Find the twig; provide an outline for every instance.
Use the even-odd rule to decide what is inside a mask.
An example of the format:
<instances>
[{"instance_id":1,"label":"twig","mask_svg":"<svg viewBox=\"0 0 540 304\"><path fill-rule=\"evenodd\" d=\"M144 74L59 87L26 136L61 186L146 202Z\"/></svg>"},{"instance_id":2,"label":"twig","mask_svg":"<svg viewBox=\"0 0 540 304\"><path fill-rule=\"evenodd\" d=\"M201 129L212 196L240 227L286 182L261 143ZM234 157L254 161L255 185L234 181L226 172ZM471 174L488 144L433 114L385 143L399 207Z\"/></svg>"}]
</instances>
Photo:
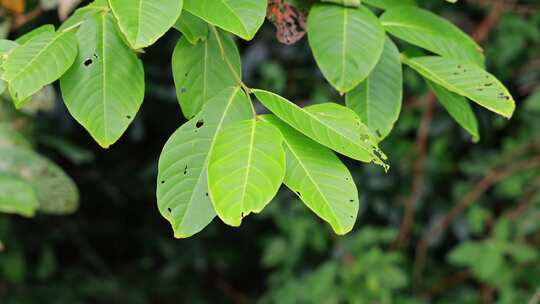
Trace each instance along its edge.
<instances>
[{"instance_id":1,"label":"twig","mask_svg":"<svg viewBox=\"0 0 540 304\"><path fill-rule=\"evenodd\" d=\"M540 155L536 155L535 157L520 162L516 164L500 170L493 169L484 176L469 193L465 195L461 201L453 208L449 211L441 221L431 229L425 233L423 237L419 242L417 246L414 270L414 277L419 278L424 266L428 247L432 240L438 235L447 229L454 219L486 192L492 186L503 179L508 177L533 168L540 167Z\"/></svg>"},{"instance_id":2,"label":"twig","mask_svg":"<svg viewBox=\"0 0 540 304\"><path fill-rule=\"evenodd\" d=\"M515 0L501 0L497 1L493 1L492 7L488 16L485 18L483 20L471 36L479 43L482 43L486 40L493 29L497 24L499 20L503 13L511 9L514 5Z\"/></svg>"},{"instance_id":3,"label":"twig","mask_svg":"<svg viewBox=\"0 0 540 304\"><path fill-rule=\"evenodd\" d=\"M528 210L533 200L540 190L540 175L537 175L530 184L529 189L524 194L522 199L518 202L516 207L506 213L505 217L511 221L515 221Z\"/></svg>"},{"instance_id":4,"label":"twig","mask_svg":"<svg viewBox=\"0 0 540 304\"><path fill-rule=\"evenodd\" d=\"M429 93L425 99L425 103L426 107L417 133L416 141L417 155L413 170L414 172L410 195L404 203L405 210L403 220L400 229L398 237L396 241L398 247L403 247L408 244L412 227L414 222L414 215L415 207L422 191L422 186L425 174L425 162L427 158L427 150L430 126L433 118L435 96L433 93Z\"/></svg>"},{"instance_id":5,"label":"twig","mask_svg":"<svg viewBox=\"0 0 540 304\"><path fill-rule=\"evenodd\" d=\"M45 10L43 8L40 4L37 7L25 14L21 15L16 15L13 19L11 30L12 31L18 30L19 29L27 23L43 14Z\"/></svg>"}]
</instances>

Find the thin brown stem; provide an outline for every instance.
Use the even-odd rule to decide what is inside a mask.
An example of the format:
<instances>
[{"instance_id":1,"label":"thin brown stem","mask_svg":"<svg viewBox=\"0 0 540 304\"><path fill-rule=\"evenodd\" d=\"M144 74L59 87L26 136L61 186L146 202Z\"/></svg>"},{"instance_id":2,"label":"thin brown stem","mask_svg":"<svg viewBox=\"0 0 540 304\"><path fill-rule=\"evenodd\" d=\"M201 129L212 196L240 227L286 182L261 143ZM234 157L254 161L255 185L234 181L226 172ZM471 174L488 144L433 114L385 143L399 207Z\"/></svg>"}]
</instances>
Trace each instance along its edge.
<instances>
[{"instance_id":1,"label":"thin brown stem","mask_svg":"<svg viewBox=\"0 0 540 304\"><path fill-rule=\"evenodd\" d=\"M408 246L409 241L414 219L415 207L422 192L422 186L425 174L425 162L427 158L428 142L430 127L433 117L435 98L434 93L429 93L425 99L425 108L419 128L417 132L416 143L417 154L413 169L413 177L410 194L404 204L405 210L396 245L400 247Z\"/></svg>"}]
</instances>

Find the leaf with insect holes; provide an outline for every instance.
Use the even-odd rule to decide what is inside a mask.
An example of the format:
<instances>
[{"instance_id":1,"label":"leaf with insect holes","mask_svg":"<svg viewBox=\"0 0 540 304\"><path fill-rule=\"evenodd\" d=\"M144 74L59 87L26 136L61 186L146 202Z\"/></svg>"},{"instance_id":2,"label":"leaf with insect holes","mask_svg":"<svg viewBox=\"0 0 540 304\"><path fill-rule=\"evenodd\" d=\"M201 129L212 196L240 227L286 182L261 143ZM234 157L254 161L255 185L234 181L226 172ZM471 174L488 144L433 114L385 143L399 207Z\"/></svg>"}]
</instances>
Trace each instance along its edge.
<instances>
[{"instance_id":1,"label":"leaf with insect holes","mask_svg":"<svg viewBox=\"0 0 540 304\"><path fill-rule=\"evenodd\" d=\"M330 224L336 233L342 235L351 231L355 223L359 208L359 200L356 186L348 169L332 151L307 137L286 124L274 115L262 115L260 119L270 123L279 129L283 135L286 154L286 174L284 180L284 184L298 195L303 202L315 213Z\"/></svg>"},{"instance_id":2,"label":"leaf with insect holes","mask_svg":"<svg viewBox=\"0 0 540 304\"><path fill-rule=\"evenodd\" d=\"M454 59L435 56L427 56L423 57L409 58L404 57L402 61L427 79L441 86L450 91L468 98L480 105L507 118L511 117L515 109L515 102L508 90L498 79L475 64L465 63Z\"/></svg>"},{"instance_id":3,"label":"leaf with insect holes","mask_svg":"<svg viewBox=\"0 0 540 304\"><path fill-rule=\"evenodd\" d=\"M444 57L454 58L463 62L469 62L484 66L484 58L481 47L468 35L456 26L447 20L435 14L423 9L413 6L405 7L401 6L387 11L381 16L381 22L387 32L394 36L407 42L435 53Z\"/></svg>"},{"instance_id":4,"label":"leaf with insect holes","mask_svg":"<svg viewBox=\"0 0 540 304\"><path fill-rule=\"evenodd\" d=\"M118 31L113 17L109 14L97 14L91 16L80 27L77 34L80 52L74 64L61 79L61 89L65 104L73 117L87 130L100 146L107 148L118 140L126 130L135 117L143 101L145 84L143 66L132 49L124 43Z\"/></svg>"},{"instance_id":5,"label":"leaf with insect holes","mask_svg":"<svg viewBox=\"0 0 540 304\"><path fill-rule=\"evenodd\" d=\"M253 119L236 122L231 124L218 133L216 140L211 149L208 170L208 180L211 197L217 214L226 224L237 227L241 224L243 218L247 216L252 212L257 213L261 212L277 193L285 175L285 154L282 144L283 138L278 129L268 123Z\"/></svg>"},{"instance_id":6,"label":"leaf with insect holes","mask_svg":"<svg viewBox=\"0 0 540 304\"><path fill-rule=\"evenodd\" d=\"M207 102L203 109L198 115L178 129L165 144L159 160L159 166L157 190L157 200L160 213L171 223L175 237L180 238L188 237L200 231L212 221L216 214L209 196L207 173L209 153L216 139L217 134L225 127L236 121L252 118L251 102L244 92L238 87L232 87L224 90Z\"/></svg>"},{"instance_id":7,"label":"leaf with insect holes","mask_svg":"<svg viewBox=\"0 0 540 304\"><path fill-rule=\"evenodd\" d=\"M172 63L173 75L178 99L183 113L186 118L191 118L199 112L205 102L224 89L233 86L240 84L241 72L240 54L234 42L228 33L217 30L209 33L208 38L192 45L184 36L178 41L173 54Z\"/></svg>"},{"instance_id":8,"label":"leaf with insect holes","mask_svg":"<svg viewBox=\"0 0 540 304\"><path fill-rule=\"evenodd\" d=\"M357 113L361 119L363 123L367 125L377 137L378 141L382 141L385 137L389 135L400 114L403 94L403 73L399 50L391 40L387 38L384 50L378 63L370 75L357 87L346 94L346 105Z\"/></svg>"},{"instance_id":9,"label":"leaf with insect holes","mask_svg":"<svg viewBox=\"0 0 540 304\"><path fill-rule=\"evenodd\" d=\"M471 136L474 142L478 142L480 138L478 127L478 122L469 102L466 98L455 93L453 93L442 87L428 80L427 81L428 85L441 104L461 127L462 126Z\"/></svg>"},{"instance_id":10,"label":"leaf with insect holes","mask_svg":"<svg viewBox=\"0 0 540 304\"><path fill-rule=\"evenodd\" d=\"M374 134L361 121L354 111L343 106L333 103L317 104L303 109L280 96L273 93L261 90L253 90L258 100L273 113L282 120L305 135L319 143L337 152L357 160L376 163L388 169L388 167L383 161L387 158L380 150L377 145L377 140Z\"/></svg>"}]
</instances>

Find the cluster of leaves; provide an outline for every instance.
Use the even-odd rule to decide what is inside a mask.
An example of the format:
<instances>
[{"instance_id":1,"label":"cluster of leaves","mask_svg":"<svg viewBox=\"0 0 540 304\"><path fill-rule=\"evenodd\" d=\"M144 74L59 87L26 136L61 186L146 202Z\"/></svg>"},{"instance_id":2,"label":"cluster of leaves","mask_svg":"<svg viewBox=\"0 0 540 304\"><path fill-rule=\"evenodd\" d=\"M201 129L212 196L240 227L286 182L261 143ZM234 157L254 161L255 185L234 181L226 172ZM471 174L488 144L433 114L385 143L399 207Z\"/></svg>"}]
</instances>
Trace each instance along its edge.
<instances>
[{"instance_id":1,"label":"cluster of leaves","mask_svg":"<svg viewBox=\"0 0 540 304\"><path fill-rule=\"evenodd\" d=\"M495 77L484 70L484 58L480 47L468 36L448 21L415 5L414 1L364 1L369 5L386 11L378 18L373 10L354 1L324 1L333 3L295 3L308 11L307 32L313 55L323 75L335 89L346 96L346 106L335 103L323 103L302 108L280 96L264 90L248 88L242 81L239 52L230 33L246 40L253 39L265 19L267 0L243 1L239 0L201 1L197 0L141 1L136 5L126 0L98 0L78 10L57 30L51 25L45 25L13 41L1 40L1 77L16 107L21 108L43 87L59 79L63 99L70 113L102 147L107 148L119 139L136 116L145 96L144 68L136 53L153 44L173 26L183 34L173 53L173 73L182 112L190 121L179 128L168 141L160 158L157 191L158 206L163 216L171 222L176 237L188 237L202 230L217 215L228 225L239 226L246 215L261 212L276 194L283 183L300 197L307 207L330 224L336 233L344 234L352 230L359 208L359 198L352 176L334 152L359 161L382 165L387 171L386 156L377 146L390 132L400 113L403 87L402 62L424 77L445 108L477 140L479 136L476 119L467 99L505 117L512 116L515 104L507 89ZM387 34L433 53L425 57L421 51L401 54ZM253 94L273 115L256 115L251 98Z\"/></svg>"},{"instance_id":2,"label":"cluster of leaves","mask_svg":"<svg viewBox=\"0 0 540 304\"><path fill-rule=\"evenodd\" d=\"M34 97L34 108L25 108L23 113L15 113L8 100L0 98L0 212L17 214L26 217L32 217L38 211L48 214L64 215L72 213L77 209L79 201L79 193L75 184L60 167L53 162L33 151L33 145L23 134L31 128L31 115L37 111L36 104L43 104L40 98L50 101L50 97L46 96L46 92L51 92L52 88L48 88Z\"/></svg>"}]
</instances>

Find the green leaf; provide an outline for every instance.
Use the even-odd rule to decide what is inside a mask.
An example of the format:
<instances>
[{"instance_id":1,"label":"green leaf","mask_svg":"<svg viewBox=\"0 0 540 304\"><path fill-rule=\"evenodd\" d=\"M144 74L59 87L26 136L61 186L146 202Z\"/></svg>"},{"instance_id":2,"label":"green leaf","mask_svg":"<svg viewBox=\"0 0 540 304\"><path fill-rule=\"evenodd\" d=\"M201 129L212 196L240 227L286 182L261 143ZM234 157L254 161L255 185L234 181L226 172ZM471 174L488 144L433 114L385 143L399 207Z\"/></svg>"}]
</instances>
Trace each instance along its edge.
<instances>
[{"instance_id":1,"label":"green leaf","mask_svg":"<svg viewBox=\"0 0 540 304\"><path fill-rule=\"evenodd\" d=\"M211 197L217 214L226 224L238 227L241 223L243 218L252 212L257 213L261 212L277 193L284 178L285 172L285 154L282 144L283 138L279 130L267 123L253 119L233 123L225 128L218 134L214 144L211 149L208 171L208 180Z\"/></svg>"},{"instance_id":2,"label":"green leaf","mask_svg":"<svg viewBox=\"0 0 540 304\"><path fill-rule=\"evenodd\" d=\"M416 0L363 0L363 3L368 4L370 5L378 8L387 10L395 7L408 5L412 5L412 6L416 5Z\"/></svg>"},{"instance_id":3,"label":"green leaf","mask_svg":"<svg viewBox=\"0 0 540 304\"><path fill-rule=\"evenodd\" d=\"M184 10L181 15L176 22L174 26L177 30L181 32L184 38L188 40L191 44L195 44L199 41L202 41L206 39L208 34L208 24L203 20Z\"/></svg>"},{"instance_id":4,"label":"green leaf","mask_svg":"<svg viewBox=\"0 0 540 304\"><path fill-rule=\"evenodd\" d=\"M459 125L461 126L471 135L474 142L478 142L480 138L478 127L478 122L468 100L462 96L451 92L440 86L428 80L427 81L428 85L436 96L438 100Z\"/></svg>"},{"instance_id":5,"label":"green leaf","mask_svg":"<svg viewBox=\"0 0 540 304\"><path fill-rule=\"evenodd\" d=\"M239 87L224 90L208 102L197 116L181 127L173 134L166 144L160 157L157 190L157 199L160 212L172 225L175 237L180 238L188 237L200 231L212 221L216 214L208 193L207 170L208 166L209 152L216 138L217 133L232 122L248 119L252 116L250 100Z\"/></svg>"},{"instance_id":6,"label":"green leaf","mask_svg":"<svg viewBox=\"0 0 540 304\"><path fill-rule=\"evenodd\" d=\"M0 39L0 55L3 56L7 54L15 48L19 46L19 44L13 41L5 39ZM0 58L0 60L4 60L2 59Z\"/></svg>"},{"instance_id":7,"label":"green leaf","mask_svg":"<svg viewBox=\"0 0 540 304\"><path fill-rule=\"evenodd\" d=\"M346 95L346 104L358 114L364 124L368 126L371 131L375 133L379 141L383 140L391 131L400 114L403 94L403 74L399 51L393 42L387 37L384 50L378 63L372 72L365 81Z\"/></svg>"},{"instance_id":8,"label":"green leaf","mask_svg":"<svg viewBox=\"0 0 540 304\"><path fill-rule=\"evenodd\" d=\"M286 157L286 173L284 181L285 185L298 195L303 202L315 213L330 224L336 233L342 235L351 231L355 223L359 207L359 200L357 190L349 170L333 152L310 139L301 133L295 130L273 115L263 115L260 119L272 124L280 130L284 138Z\"/></svg>"},{"instance_id":9,"label":"green leaf","mask_svg":"<svg viewBox=\"0 0 540 304\"><path fill-rule=\"evenodd\" d=\"M130 44L135 49L140 49L152 45L172 27L181 14L183 4L183 0L109 0L109 4L113 13L118 21L119 26Z\"/></svg>"},{"instance_id":10,"label":"green leaf","mask_svg":"<svg viewBox=\"0 0 540 304\"><path fill-rule=\"evenodd\" d=\"M106 13L110 9L108 4L108 0L104 0L100 1L95 1L88 5L78 9L60 26L59 31L63 31L79 25L94 15L101 13Z\"/></svg>"},{"instance_id":11,"label":"green leaf","mask_svg":"<svg viewBox=\"0 0 540 304\"><path fill-rule=\"evenodd\" d=\"M0 168L3 173L20 178L31 186L35 192L39 201L39 211L46 213L60 215L73 213L78 208L79 194L76 186L72 180L64 173L62 169L50 161L36 153L25 148L9 147L0 147Z\"/></svg>"},{"instance_id":12,"label":"green leaf","mask_svg":"<svg viewBox=\"0 0 540 304\"><path fill-rule=\"evenodd\" d=\"M359 0L322 0L320 1L325 2L339 4L345 6L356 7L360 6L361 1Z\"/></svg>"},{"instance_id":13,"label":"green leaf","mask_svg":"<svg viewBox=\"0 0 540 304\"><path fill-rule=\"evenodd\" d=\"M30 185L23 180L14 176L7 175L0 172L0 212L7 213L16 214L27 217L33 217L39 205L39 202L36 194Z\"/></svg>"},{"instance_id":14,"label":"green leaf","mask_svg":"<svg viewBox=\"0 0 540 304\"><path fill-rule=\"evenodd\" d=\"M477 64L483 67L484 63L484 58L481 47L468 35L462 31L452 23L441 17L426 10L412 6L407 7L399 7L387 11L381 17L381 22L386 30L391 34L405 41L428 50L442 56Z\"/></svg>"},{"instance_id":15,"label":"green leaf","mask_svg":"<svg viewBox=\"0 0 540 304\"><path fill-rule=\"evenodd\" d=\"M378 19L366 7L350 8L333 5L317 4L311 9L308 20L308 34L309 42L318 65L326 78L339 92L347 92L355 87L368 76L378 62L384 47L385 39L384 31Z\"/></svg>"},{"instance_id":16,"label":"green leaf","mask_svg":"<svg viewBox=\"0 0 540 304\"><path fill-rule=\"evenodd\" d=\"M26 43L34 38L47 33L48 34L54 34L55 30L54 26L50 24L47 24L36 28L31 31L24 34L18 37L15 41L17 44L22 45Z\"/></svg>"},{"instance_id":17,"label":"green leaf","mask_svg":"<svg viewBox=\"0 0 540 304\"><path fill-rule=\"evenodd\" d=\"M480 105L488 109L505 117L510 118L515 110L515 101L506 88L498 79L475 64L467 63L463 63L457 60L435 56L425 56L427 57L403 58L403 62L415 70L429 80L453 92L466 97L474 101Z\"/></svg>"},{"instance_id":18,"label":"green leaf","mask_svg":"<svg viewBox=\"0 0 540 304\"><path fill-rule=\"evenodd\" d=\"M61 78L61 88L65 103L70 113L92 136L102 147L107 148L118 140L133 120L141 105L144 97L144 73L142 64L135 54L124 42L119 34L113 17L109 14L98 14L92 16L82 24L77 34L79 46L79 55L71 69Z\"/></svg>"},{"instance_id":19,"label":"green leaf","mask_svg":"<svg viewBox=\"0 0 540 304\"><path fill-rule=\"evenodd\" d=\"M72 32L61 32L57 33L49 31L43 31L22 45L12 50L2 67L4 71L3 78L8 84L9 91L14 98L15 105L18 109L23 105L24 101L45 86L53 82L66 72L73 63L77 53L76 35Z\"/></svg>"},{"instance_id":20,"label":"green leaf","mask_svg":"<svg viewBox=\"0 0 540 304\"><path fill-rule=\"evenodd\" d=\"M300 132L321 144L335 151L354 159L366 162L373 162L381 165L388 169L383 161L387 157L378 149L376 138L368 128L361 121L354 111L340 105L333 103L320 104L311 106L304 109L276 94L261 90L253 90L258 100L266 107L282 120Z\"/></svg>"},{"instance_id":21,"label":"green leaf","mask_svg":"<svg viewBox=\"0 0 540 304\"><path fill-rule=\"evenodd\" d=\"M233 33L246 40L251 40L265 20L267 0L185 0L184 8L191 13L203 19L207 22L211 24Z\"/></svg>"},{"instance_id":22,"label":"green leaf","mask_svg":"<svg viewBox=\"0 0 540 304\"><path fill-rule=\"evenodd\" d=\"M172 60L173 74L177 94L184 116L190 119L199 112L205 102L224 89L239 84L241 77L241 70L240 55L234 42L228 34L217 31L210 34L208 38L193 45L188 40L183 37L180 39L174 51Z\"/></svg>"}]
</instances>

